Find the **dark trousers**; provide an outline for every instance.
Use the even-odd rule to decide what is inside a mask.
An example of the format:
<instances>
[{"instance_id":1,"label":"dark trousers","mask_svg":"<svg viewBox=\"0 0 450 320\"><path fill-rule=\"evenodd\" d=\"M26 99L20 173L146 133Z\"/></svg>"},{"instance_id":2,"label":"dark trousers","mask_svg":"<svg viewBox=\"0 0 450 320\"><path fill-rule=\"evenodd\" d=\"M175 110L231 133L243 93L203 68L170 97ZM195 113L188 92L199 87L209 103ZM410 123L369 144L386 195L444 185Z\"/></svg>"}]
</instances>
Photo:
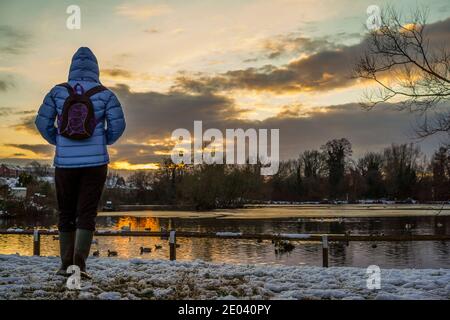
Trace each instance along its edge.
<instances>
[{"instance_id":1,"label":"dark trousers","mask_svg":"<svg viewBox=\"0 0 450 320\"><path fill-rule=\"evenodd\" d=\"M55 181L57 197L59 209L59 218L58 229L62 232L68 232L75 231L77 228L95 231L95 221L97 214L97 209L107 175L107 164L102 166L79 168L55 168Z\"/></svg>"}]
</instances>

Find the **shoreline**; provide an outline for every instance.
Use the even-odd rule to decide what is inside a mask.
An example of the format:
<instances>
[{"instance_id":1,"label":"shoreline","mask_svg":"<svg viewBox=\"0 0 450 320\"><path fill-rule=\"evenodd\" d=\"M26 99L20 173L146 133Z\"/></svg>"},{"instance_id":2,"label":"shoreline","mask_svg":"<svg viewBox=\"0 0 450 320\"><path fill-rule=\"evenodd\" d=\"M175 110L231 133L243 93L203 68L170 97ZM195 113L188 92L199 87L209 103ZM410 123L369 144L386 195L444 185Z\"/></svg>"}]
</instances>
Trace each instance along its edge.
<instances>
[{"instance_id":1,"label":"shoreline","mask_svg":"<svg viewBox=\"0 0 450 320\"><path fill-rule=\"evenodd\" d=\"M229 219L260 219L283 218L359 218L414 217L445 217L450 216L450 206L426 205L407 205L364 205L360 204L352 205L306 205L254 205L239 209L219 209L208 211L145 210L119 211L112 212L106 211L99 212L97 216L123 216L146 217L169 218L206 218Z\"/></svg>"}]
</instances>

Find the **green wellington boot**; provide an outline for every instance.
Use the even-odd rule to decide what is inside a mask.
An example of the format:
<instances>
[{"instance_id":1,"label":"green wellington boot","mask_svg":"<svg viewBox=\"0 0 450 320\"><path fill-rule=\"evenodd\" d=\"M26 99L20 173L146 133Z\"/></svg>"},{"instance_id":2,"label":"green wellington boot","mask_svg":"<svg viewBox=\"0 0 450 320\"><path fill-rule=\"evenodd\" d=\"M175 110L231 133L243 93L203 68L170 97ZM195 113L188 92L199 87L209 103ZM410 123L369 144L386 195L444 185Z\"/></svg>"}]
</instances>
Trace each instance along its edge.
<instances>
[{"instance_id":1,"label":"green wellington boot","mask_svg":"<svg viewBox=\"0 0 450 320\"><path fill-rule=\"evenodd\" d=\"M59 269L56 274L63 276L68 276L67 271L68 267L73 264L73 259L75 243L75 231L71 232L59 232L60 252L61 261L61 265Z\"/></svg>"},{"instance_id":2,"label":"green wellington boot","mask_svg":"<svg viewBox=\"0 0 450 320\"><path fill-rule=\"evenodd\" d=\"M73 264L78 266L80 269L81 277L87 279L93 278L86 272L86 261L89 255L91 245L93 237L94 232L89 230L81 229L77 229L75 239L75 246L73 258Z\"/></svg>"}]
</instances>

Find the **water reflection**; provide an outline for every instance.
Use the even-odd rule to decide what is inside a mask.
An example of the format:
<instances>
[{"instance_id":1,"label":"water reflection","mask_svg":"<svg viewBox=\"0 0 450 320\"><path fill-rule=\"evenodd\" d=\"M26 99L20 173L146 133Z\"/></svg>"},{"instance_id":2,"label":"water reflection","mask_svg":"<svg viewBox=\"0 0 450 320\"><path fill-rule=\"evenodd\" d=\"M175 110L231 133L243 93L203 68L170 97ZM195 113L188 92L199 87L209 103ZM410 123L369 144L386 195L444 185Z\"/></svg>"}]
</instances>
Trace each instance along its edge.
<instances>
[{"instance_id":1,"label":"water reflection","mask_svg":"<svg viewBox=\"0 0 450 320\"><path fill-rule=\"evenodd\" d=\"M99 217L97 221L98 229L120 230L124 227L140 231L158 231L162 228L184 231L210 232L225 231L252 233L339 233L350 231L354 234L380 233L389 234L404 234L410 232L417 234L450 234L450 217L438 216L427 217L373 218L319 219L310 218L296 219L224 219L214 218L198 219L116 216L114 217ZM176 238L180 246L177 250L177 260L192 260L199 259L215 262L302 265L321 265L321 247L319 243L295 241L295 249L287 254L275 254L273 244L269 241L216 239ZM351 266L366 267L372 263L387 268L450 268L450 243L442 241L430 242L381 242L375 244L367 242L334 243L330 244L330 266ZM169 255L168 240L154 237L96 237L98 243L92 245L92 251L100 250L100 256L106 257L108 249L118 251L118 258L126 258L141 257L147 259L167 259ZM0 235L0 254L13 254L32 255L32 236ZM56 228L56 218L39 217L35 219L7 220L0 221L0 228L17 227L29 227ZM41 255L58 255L59 243L51 236L41 236ZM140 246L152 248L152 252L141 254ZM412 224L412 231L405 230L406 224ZM162 249L156 249L155 245L161 245Z\"/></svg>"},{"instance_id":2,"label":"water reflection","mask_svg":"<svg viewBox=\"0 0 450 320\"><path fill-rule=\"evenodd\" d=\"M150 217L142 217L144 218L127 216L125 217L120 217L115 221L110 217L106 217L105 222L99 221L99 227L103 229L106 225L106 229L120 230L125 227L129 228L136 231L160 231L160 226L158 218Z\"/></svg>"}]
</instances>

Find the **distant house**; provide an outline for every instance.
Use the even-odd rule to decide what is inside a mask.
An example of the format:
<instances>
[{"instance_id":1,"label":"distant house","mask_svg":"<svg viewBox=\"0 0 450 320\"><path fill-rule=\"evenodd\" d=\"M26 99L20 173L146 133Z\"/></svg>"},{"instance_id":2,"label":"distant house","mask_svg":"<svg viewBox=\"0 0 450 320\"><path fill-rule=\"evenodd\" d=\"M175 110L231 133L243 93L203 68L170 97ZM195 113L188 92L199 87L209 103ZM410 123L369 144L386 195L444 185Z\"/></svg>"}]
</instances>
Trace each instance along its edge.
<instances>
[{"instance_id":1,"label":"distant house","mask_svg":"<svg viewBox=\"0 0 450 320\"><path fill-rule=\"evenodd\" d=\"M25 187L13 187L9 189L13 197L22 199L26 197L27 192L27 188Z\"/></svg>"},{"instance_id":2,"label":"distant house","mask_svg":"<svg viewBox=\"0 0 450 320\"><path fill-rule=\"evenodd\" d=\"M8 186L10 188L14 187L19 184L19 179L16 177L0 177L0 186Z\"/></svg>"},{"instance_id":3,"label":"distant house","mask_svg":"<svg viewBox=\"0 0 450 320\"><path fill-rule=\"evenodd\" d=\"M46 182L52 184L54 183L54 177L52 176L45 176L43 177L37 177L37 180L41 182Z\"/></svg>"},{"instance_id":4,"label":"distant house","mask_svg":"<svg viewBox=\"0 0 450 320\"><path fill-rule=\"evenodd\" d=\"M19 166L3 164L1 164L0 167L0 177L11 178L16 178L25 170Z\"/></svg>"}]
</instances>

